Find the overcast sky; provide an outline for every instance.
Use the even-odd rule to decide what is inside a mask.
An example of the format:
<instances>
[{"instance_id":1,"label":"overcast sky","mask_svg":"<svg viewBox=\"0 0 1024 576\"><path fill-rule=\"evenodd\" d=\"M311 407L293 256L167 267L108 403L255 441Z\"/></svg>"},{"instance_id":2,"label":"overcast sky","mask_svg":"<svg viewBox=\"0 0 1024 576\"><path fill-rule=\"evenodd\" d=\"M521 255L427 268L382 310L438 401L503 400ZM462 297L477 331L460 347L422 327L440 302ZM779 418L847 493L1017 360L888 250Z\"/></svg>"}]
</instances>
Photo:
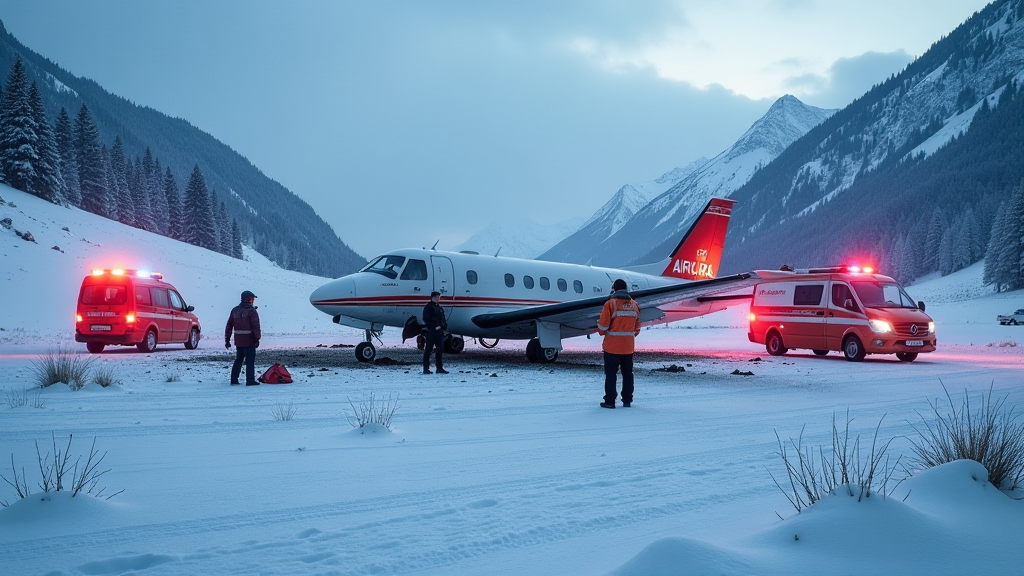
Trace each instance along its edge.
<instances>
[{"instance_id":1,"label":"overcast sky","mask_svg":"<svg viewBox=\"0 0 1024 576\"><path fill-rule=\"evenodd\" d=\"M0 19L21 42L78 76L92 78L113 93L188 121L223 141L308 202L359 253L368 257L394 248L416 246L452 247L500 217L526 217L543 224L591 214L625 183L648 181L703 156L711 157L730 145L780 96L789 93L814 106L840 108L901 68L987 3L981 0L886 0L474 1L271 1L5 0L0 6Z\"/></svg>"}]
</instances>

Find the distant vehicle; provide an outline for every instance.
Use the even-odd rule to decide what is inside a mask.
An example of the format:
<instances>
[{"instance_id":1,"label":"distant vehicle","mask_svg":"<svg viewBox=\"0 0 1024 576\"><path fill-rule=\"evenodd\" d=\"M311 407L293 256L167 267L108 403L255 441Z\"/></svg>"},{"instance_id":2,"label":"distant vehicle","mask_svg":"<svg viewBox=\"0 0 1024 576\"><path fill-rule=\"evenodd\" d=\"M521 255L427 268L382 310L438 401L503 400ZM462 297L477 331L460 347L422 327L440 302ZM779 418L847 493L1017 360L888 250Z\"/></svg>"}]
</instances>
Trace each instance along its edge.
<instances>
[{"instance_id":1,"label":"distant vehicle","mask_svg":"<svg viewBox=\"0 0 1024 576\"><path fill-rule=\"evenodd\" d=\"M499 339L528 340L525 353L530 363L553 363L562 347L561 339L596 333L598 319L613 281L621 277L627 282L631 296L640 306L640 320L644 325L690 318L749 301L749 292L741 295L729 294L757 282L751 273L716 277L734 200L713 198L667 258L653 265L622 269L483 255L472 252L459 253L422 249L404 249L388 253L372 260L359 272L328 282L310 295L311 305L332 317L335 323L365 330L365 340L355 347L356 358L363 363L374 360L376 352L371 340L387 326L403 328L403 340L421 334L418 318L432 291L439 291L451 333L444 343L445 351L456 353L463 351L466 337L477 338L483 347L493 348Z\"/></svg>"},{"instance_id":2,"label":"distant vehicle","mask_svg":"<svg viewBox=\"0 0 1024 576\"><path fill-rule=\"evenodd\" d=\"M1024 309L1018 309L1011 315L1001 315L997 316L998 322L1002 325L1015 325L1024 324Z\"/></svg>"},{"instance_id":3,"label":"distant vehicle","mask_svg":"<svg viewBox=\"0 0 1024 576\"><path fill-rule=\"evenodd\" d=\"M135 270L107 269L94 271L82 281L77 308L75 341L85 343L89 353L101 353L107 345L136 346L141 352L152 352L158 344L183 343L186 349L195 349L201 337L201 326L192 306L188 306L174 286L162 281L162 274Z\"/></svg>"},{"instance_id":4,"label":"distant vehicle","mask_svg":"<svg viewBox=\"0 0 1024 576\"><path fill-rule=\"evenodd\" d=\"M790 349L811 349L815 355L824 356L830 351L842 351L848 361L861 361L868 354L895 354L900 361L911 362L920 354L935 351L937 342L934 322L925 312L924 302L915 303L894 279L854 266L835 267L792 271L756 271L757 276L765 280L755 286L750 313L749 341L766 345L768 353L776 356L784 354Z\"/></svg>"}]
</instances>

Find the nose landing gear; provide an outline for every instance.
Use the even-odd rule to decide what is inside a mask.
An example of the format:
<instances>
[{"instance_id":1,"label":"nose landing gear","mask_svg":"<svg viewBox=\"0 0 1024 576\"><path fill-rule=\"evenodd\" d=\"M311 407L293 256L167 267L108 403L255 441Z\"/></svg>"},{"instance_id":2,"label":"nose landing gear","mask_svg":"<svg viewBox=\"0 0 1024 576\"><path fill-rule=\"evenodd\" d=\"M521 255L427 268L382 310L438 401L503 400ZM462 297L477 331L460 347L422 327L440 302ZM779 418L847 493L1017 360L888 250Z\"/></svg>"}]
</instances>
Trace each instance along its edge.
<instances>
[{"instance_id":1,"label":"nose landing gear","mask_svg":"<svg viewBox=\"0 0 1024 576\"><path fill-rule=\"evenodd\" d=\"M382 331L378 330L368 330L365 331L365 341L358 344L355 349L355 353L356 357L359 362L372 362L376 356L376 349L371 340L375 338L381 343L380 336Z\"/></svg>"}]
</instances>

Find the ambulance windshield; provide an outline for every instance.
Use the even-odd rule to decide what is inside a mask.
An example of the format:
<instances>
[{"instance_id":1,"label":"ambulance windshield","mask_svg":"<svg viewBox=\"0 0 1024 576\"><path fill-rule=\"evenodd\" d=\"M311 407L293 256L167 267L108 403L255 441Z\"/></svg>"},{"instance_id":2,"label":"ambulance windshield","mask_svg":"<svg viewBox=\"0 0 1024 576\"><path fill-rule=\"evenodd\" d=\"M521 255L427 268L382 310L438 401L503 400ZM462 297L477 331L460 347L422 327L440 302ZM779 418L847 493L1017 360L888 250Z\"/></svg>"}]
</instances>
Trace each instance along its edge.
<instances>
[{"instance_id":1,"label":"ambulance windshield","mask_svg":"<svg viewBox=\"0 0 1024 576\"><path fill-rule=\"evenodd\" d=\"M377 258L361 270L361 272L371 272L383 275L391 279L396 279L400 270L406 261L406 257L395 255L385 255Z\"/></svg>"},{"instance_id":2,"label":"ambulance windshield","mask_svg":"<svg viewBox=\"0 0 1024 576\"><path fill-rule=\"evenodd\" d=\"M853 287L864 306L878 308L890 307L917 308L917 306L900 285L893 282L863 281L852 281Z\"/></svg>"}]
</instances>

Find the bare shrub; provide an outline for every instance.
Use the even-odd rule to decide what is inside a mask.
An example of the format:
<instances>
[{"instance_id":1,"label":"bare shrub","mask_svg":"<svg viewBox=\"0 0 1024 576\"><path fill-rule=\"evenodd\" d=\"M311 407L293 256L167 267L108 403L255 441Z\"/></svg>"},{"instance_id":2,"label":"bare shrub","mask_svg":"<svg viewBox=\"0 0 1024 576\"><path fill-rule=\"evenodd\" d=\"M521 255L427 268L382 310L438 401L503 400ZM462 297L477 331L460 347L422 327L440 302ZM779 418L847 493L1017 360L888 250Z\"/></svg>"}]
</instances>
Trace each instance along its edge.
<instances>
[{"instance_id":1,"label":"bare shrub","mask_svg":"<svg viewBox=\"0 0 1024 576\"><path fill-rule=\"evenodd\" d=\"M277 421L291 421L297 412L297 408L290 402L286 405L279 403L272 408L272 414Z\"/></svg>"},{"instance_id":2,"label":"bare shrub","mask_svg":"<svg viewBox=\"0 0 1024 576\"><path fill-rule=\"evenodd\" d=\"M169 383L176 382L180 382L181 380L180 376L177 374L170 374L166 376L166 380L165 381Z\"/></svg>"},{"instance_id":3,"label":"bare shrub","mask_svg":"<svg viewBox=\"0 0 1024 576\"><path fill-rule=\"evenodd\" d=\"M29 405L30 401L30 397L28 389L23 389L21 390L9 390L6 395L6 402L11 409ZM38 391L31 400L32 406L35 408L44 408L44 403Z\"/></svg>"},{"instance_id":4,"label":"bare shrub","mask_svg":"<svg viewBox=\"0 0 1024 576\"><path fill-rule=\"evenodd\" d=\"M350 424L355 428L363 428L370 424L377 424L391 430L393 418L399 406L398 401L398 395L393 396L389 393L386 400L376 398L375 394L371 393L368 398L361 399L358 406L350 399L349 400L353 415L347 417Z\"/></svg>"},{"instance_id":5,"label":"bare shrub","mask_svg":"<svg viewBox=\"0 0 1024 576\"><path fill-rule=\"evenodd\" d=\"M101 365L94 370L93 373L92 382L104 388L114 385L119 385L123 384L113 367L109 365Z\"/></svg>"},{"instance_id":6,"label":"bare shrub","mask_svg":"<svg viewBox=\"0 0 1024 576\"><path fill-rule=\"evenodd\" d=\"M878 436L883 417L876 427L869 451L863 454L859 433L851 442L849 426L852 421L847 411L847 421L841 434L834 413L832 421L832 445L830 454L826 455L823 447L818 447L816 456L814 450L802 443L803 429L796 440L789 438L789 444L796 453L790 453L776 431L779 449L777 453L782 459L786 469L789 487L785 489L769 470L770 476L798 513L838 489L843 490L850 496L857 496L858 502L874 493L880 493L884 496L890 495L900 482L888 488L901 457L890 464L890 457L886 453L892 439L880 444Z\"/></svg>"},{"instance_id":7,"label":"bare shrub","mask_svg":"<svg viewBox=\"0 0 1024 576\"><path fill-rule=\"evenodd\" d=\"M74 390L80 390L88 381L88 376L93 359L81 356L62 346L58 346L56 350L51 351L44 355L38 357L32 361L32 370L35 376L35 383L41 389L57 383L64 383Z\"/></svg>"},{"instance_id":8,"label":"bare shrub","mask_svg":"<svg viewBox=\"0 0 1024 576\"><path fill-rule=\"evenodd\" d=\"M943 383L943 387L948 405L948 412L940 403L941 398L929 402L933 417L927 418L919 413L922 425L913 427L920 437L910 440L916 457L912 463L925 469L960 459L968 459L980 462L988 471L990 484L1005 490L1015 490L1024 479L1024 421L1019 421L1013 406L1006 407L1007 395L993 400L991 385L987 394L981 395L980 402L973 407L968 392L964 390L964 397L957 407Z\"/></svg>"},{"instance_id":9,"label":"bare shrub","mask_svg":"<svg viewBox=\"0 0 1024 576\"><path fill-rule=\"evenodd\" d=\"M110 469L100 470L99 467L107 453L98 453L95 448L95 438L83 464L81 455L72 464L70 453L73 435L69 435L66 447L62 450L57 446L55 436L51 434L53 452L43 455L36 441L37 462L40 473L39 488L44 492L70 491L74 497L82 493L108 499L120 494L123 490L107 496L103 495L106 488L98 487L98 482ZM31 494L23 467L20 477L12 454L11 461L13 472L13 480L1 475L1 479L14 488L19 500L27 497ZM7 507L10 503L0 500L0 505Z\"/></svg>"}]
</instances>

